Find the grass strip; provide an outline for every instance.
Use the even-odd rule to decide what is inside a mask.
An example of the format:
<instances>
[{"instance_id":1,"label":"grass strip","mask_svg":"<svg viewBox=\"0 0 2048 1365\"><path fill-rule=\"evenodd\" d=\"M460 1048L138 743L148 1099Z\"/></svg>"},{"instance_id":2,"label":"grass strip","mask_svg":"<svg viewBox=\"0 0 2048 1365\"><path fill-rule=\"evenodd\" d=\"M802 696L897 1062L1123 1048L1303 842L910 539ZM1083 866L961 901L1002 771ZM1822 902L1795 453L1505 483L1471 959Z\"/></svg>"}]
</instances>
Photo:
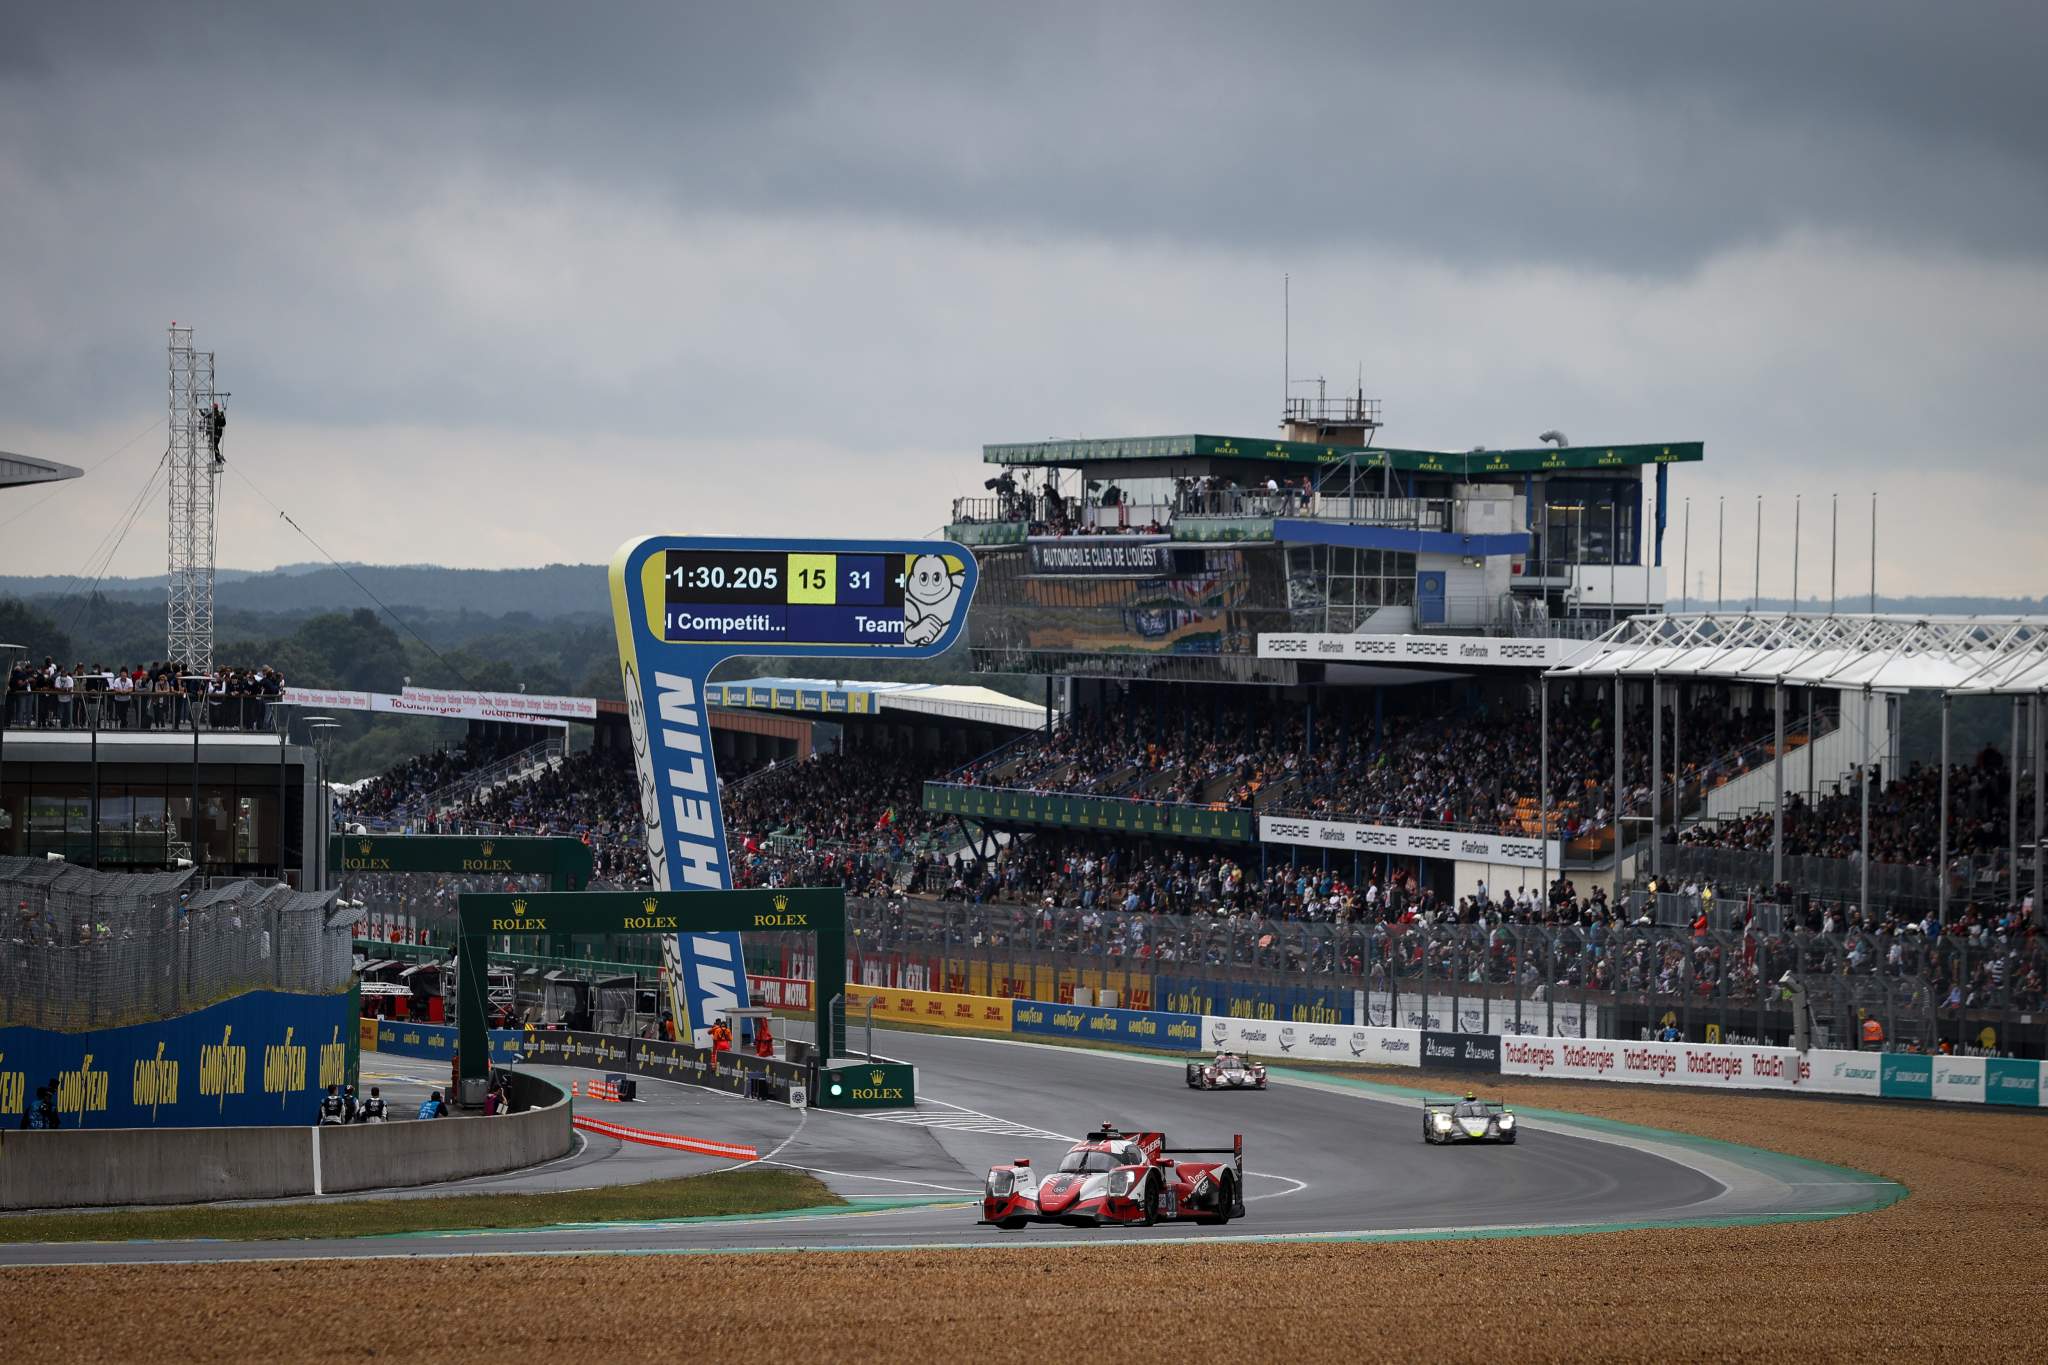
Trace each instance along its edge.
<instances>
[{"instance_id":1,"label":"grass strip","mask_svg":"<svg viewBox=\"0 0 2048 1365\"><path fill-rule=\"evenodd\" d=\"M638 1221L759 1214L843 1204L822 1182L804 1172L758 1168L583 1190L384 1199L37 1214L0 1217L0 1243L205 1239L241 1241L363 1237L452 1230L527 1228L576 1223Z\"/></svg>"}]
</instances>

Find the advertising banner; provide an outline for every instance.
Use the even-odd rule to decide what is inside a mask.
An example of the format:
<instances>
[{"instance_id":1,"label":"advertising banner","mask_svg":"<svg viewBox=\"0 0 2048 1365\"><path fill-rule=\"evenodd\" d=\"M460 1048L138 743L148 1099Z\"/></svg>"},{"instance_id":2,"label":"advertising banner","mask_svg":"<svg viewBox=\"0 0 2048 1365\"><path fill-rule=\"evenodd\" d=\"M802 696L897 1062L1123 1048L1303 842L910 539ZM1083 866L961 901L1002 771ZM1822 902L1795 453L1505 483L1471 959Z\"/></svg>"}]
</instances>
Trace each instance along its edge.
<instances>
[{"instance_id":1,"label":"advertising banner","mask_svg":"<svg viewBox=\"0 0 2048 1365\"><path fill-rule=\"evenodd\" d=\"M327 1084L348 1084L347 1055L358 1028L346 992L330 996L252 992L173 1019L126 1027L71 1033L23 1027L0 1028L0 1127L19 1128L42 1087L53 1087L61 1129L312 1124L317 1100Z\"/></svg>"},{"instance_id":2,"label":"advertising banner","mask_svg":"<svg viewBox=\"0 0 2048 1365\"><path fill-rule=\"evenodd\" d=\"M913 1106L915 1102L914 1068L908 1064L886 1061L867 1061L828 1069L821 1072L816 1102L822 1108L901 1108Z\"/></svg>"},{"instance_id":3,"label":"advertising banner","mask_svg":"<svg viewBox=\"0 0 2048 1365\"><path fill-rule=\"evenodd\" d=\"M1933 1055L1930 1088L1934 1099L1941 1101L1982 1104L1985 1097L1985 1058L1975 1057Z\"/></svg>"},{"instance_id":4,"label":"advertising banner","mask_svg":"<svg viewBox=\"0 0 2048 1365\"><path fill-rule=\"evenodd\" d=\"M811 982L807 979L749 974L750 1004L759 1007L811 1011Z\"/></svg>"},{"instance_id":5,"label":"advertising banner","mask_svg":"<svg viewBox=\"0 0 2048 1365\"><path fill-rule=\"evenodd\" d=\"M1351 663L1418 664L1450 669L1481 668L1541 669L1571 662L1592 648L1589 642L1559 639L1391 634L1295 633L1259 633L1257 647L1259 659L1291 659Z\"/></svg>"},{"instance_id":6,"label":"advertising banner","mask_svg":"<svg viewBox=\"0 0 2048 1365\"><path fill-rule=\"evenodd\" d=\"M323 710L350 710L367 711L373 709L372 693L288 686L284 689L283 702L288 705Z\"/></svg>"},{"instance_id":7,"label":"advertising banner","mask_svg":"<svg viewBox=\"0 0 2048 1365\"><path fill-rule=\"evenodd\" d=\"M1424 1031L1422 1035L1421 1065L1427 1068L1498 1074L1503 1071L1502 1054L1503 1040L1495 1036Z\"/></svg>"},{"instance_id":8,"label":"advertising banner","mask_svg":"<svg viewBox=\"0 0 2048 1365\"><path fill-rule=\"evenodd\" d=\"M1827 1094L1876 1097L1880 1094L1880 1059L1874 1053L1834 1050L1812 1050L1806 1056L1807 1071L1798 1082L1798 1089Z\"/></svg>"},{"instance_id":9,"label":"advertising banner","mask_svg":"<svg viewBox=\"0 0 2048 1365\"><path fill-rule=\"evenodd\" d=\"M417 1057L446 1058L454 1056L457 1050L458 1029L454 1026L387 1020L377 1022L377 1051ZM516 1030L494 1029L490 1031L491 1061L497 1065L515 1064L525 1059L521 1032Z\"/></svg>"},{"instance_id":10,"label":"advertising banner","mask_svg":"<svg viewBox=\"0 0 2048 1365\"><path fill-rule=\"evenodd\" d=\"M1280 816L1259 816L1258 837L1261 843L1353 850L1359 852L1472 861L1532 868L1561 865L1561 843L1551 840L1546 854L1542 841L1532 838L1446 830L1360 824Z\"/></svg>"},{"instance_id":11,"label":"advertising banner","mask_svg":"<svg viewBox=\"0 0 2048 1365\"><path fill-rule=\"evenodd\" d=\"M1403 991L1397 999L1390 992L1374 991L1366 994L1367 1022L1374 1026L1416 1030L1519 1035L1586 1036L1591 1009L1576 1002L1523 999L1518 1023L1514 999L1461 999L1448 994L1427 996L1427 1015L1421 993Z\"/></svg>"},{"instance_id":12,"label":"advertising banner","mask_svg":"<svg viewBox=\"0 0 2048 1365\"><path fill-rule=\"evenodd\" d=\"M1880 1095L1889 1098L1933 1099L1933 1069L1931 1056L1914 1054L1885 1053L1880 1056Z\"/></svg>"},{"instance_id":13,"label":"advertising banner","mask_svg":"<svg viewBox=\"0 0 2048 1365\"><path fill-rule=\"evenodd\" d=\"M1346 1062L1413 1067L1421 1066L1421 1034L1412 1030L1271 1021L1212 1016L1202 1019L1203 1051L1229 1051L1267 1058Z\"/></svg>"},{"instance_id":14,"label":"advertising banner","mask_svg":"<svg viewBox=\"0 0 2048 1365\"><path fill-rule=\"evenodd\" d=\"M803 1066L777 1058L763 1058L732 1051L717 1056L715 1066L712 1051L666 1041L621 1039L627 1046L627 1057L617 1068L638 1076L715 1089L742 1095L755 1091L757 1082L765 1081L774 1097L786 1100L789 1086L805 1084L807 1071Z\"/></svg>"},{"instance_id":15,"label":"advertising banner","mask_svg":"<svg viewBox=\"0 0 2048 1365\"><path fill-rule=\"evenodd\" d=\"M1339 987L1295 986L1227 982L1198 977L1154 975L1153 982L1156 1006L1170 1011L1194 1015L1333 1024L1353 1024L1357 992Z\"/></svg>"},{"instance_id":16,"label":"advertising banner","mask_svg":"<svg viewBox=\"0 0 2048 1365\"><path fill-rule=\"evenodd\" d=\"M395 710L423 710L435 714L468 716L477 715L523 718L546 717L595 721L598 707L594 698L408 687L396 698L402 705L391 708Z\"/></svg>"},{"instance_id":17,"label":"advertising banner","mask_svg":"<svg viewBox=\"0 0 2048 1365\"><path fill-rule=\"evenodd\" d=\"M1107 536L1032 538L1028 547L1030 572L1039 575L1158 576L1168 572L1167 548L1171 537L1163 536Z\"/></svg>"},{"instance_id":18,"label":"advertising banner","mask_svg":"<svg viewBox=\"0 0 2048 1365\"><path fill-rule=\"evenodd\" d=\"M2043 1063L2034 1060L1995 1058L1985 1058L1984 1063L1984 1098L1987 1103L2025 1107L2041 1106Z\"/></svg>"},{"instance_id":19,"label":"advertising banner","mask_svg":"<svg viewBox=\"0 0 2048 1365\"><path fill-rule=\"evenodd\" d=\"M868 1002L872 1001L875 1021L910 1021L981 1032L1011 1033L1013 1000L902 989L881 989L850 985L846 992L846 1022L850 1028L866 1018Z\"/></svg>"},{"instance_id":20,"label":"advertising banner","mask_svg":"<svg viewBox=\"0 0 2048 1365\"><path fill-rule=\"evenodd\" d=\"M1503 1040L1501 1063L1502 1074L1726 1088L1783 1088L1798 1084L1801 1073L1800 1055L1793 1049L1595 1039L1585 1040L1511 1038Z\"/></svg>"},{"instance_id":21,"label":"advertising banner","mask_svg":"<svg viewBox=\"0 0 2048 1365\"><path fill-rule=\"evenodd\" d=\"M1069 1005L1020 1000L1011 1002L1012 1031L1021 1035L1040 1035L1095 1039L1163 1049L1192 1051L1201 1046L1202 1021L1196 1016L1163 1012Z\"/></svg>"}]
</instances>

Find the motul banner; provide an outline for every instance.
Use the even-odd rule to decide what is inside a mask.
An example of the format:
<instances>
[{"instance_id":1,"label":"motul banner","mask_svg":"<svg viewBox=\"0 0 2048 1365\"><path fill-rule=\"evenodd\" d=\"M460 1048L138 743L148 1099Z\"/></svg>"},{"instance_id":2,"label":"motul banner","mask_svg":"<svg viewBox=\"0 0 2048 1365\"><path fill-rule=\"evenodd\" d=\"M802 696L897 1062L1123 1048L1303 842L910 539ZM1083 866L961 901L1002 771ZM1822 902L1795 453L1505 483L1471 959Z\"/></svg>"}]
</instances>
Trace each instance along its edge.
<instances>
[{"instance_id":1,"label":"motul banner","mask_svg":"<svg viewBox=\"0 0 2048 1365\"><path fill-rule=\"evenodd\" d=\"M765 976L749 973L750 1004L758 1007L809 1010L813 1008L811 1001L811 982L806 979Z\"/></svg>"}]
</instances>

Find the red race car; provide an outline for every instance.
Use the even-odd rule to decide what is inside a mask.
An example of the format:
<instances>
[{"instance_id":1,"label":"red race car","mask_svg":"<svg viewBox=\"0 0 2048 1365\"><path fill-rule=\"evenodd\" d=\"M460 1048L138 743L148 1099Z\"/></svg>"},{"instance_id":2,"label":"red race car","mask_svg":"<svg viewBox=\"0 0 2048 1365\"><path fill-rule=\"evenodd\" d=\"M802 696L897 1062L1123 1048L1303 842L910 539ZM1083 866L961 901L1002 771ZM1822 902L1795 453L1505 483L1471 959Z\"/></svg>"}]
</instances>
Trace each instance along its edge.
<instances>
[{"instance_id":1,"label":"red race car","mask_svg":"<svg viewBox=\"0 0 2048 1365\"><path fill-rule=\"evenodd\" d=\"M1242 1137L1236 1134L1230 1148L1167 1148L1162 1133L1124 1133L1106 1123L1071 1148L1057 1168L1041 1177L1026 1158L991 1169L985 1188L981 1221L1010 1231L1037 1222L1093 1227L1104 1223L1147 1226L1167 1220L1223 1224L1244 1215ZM1227 1157L1222 1161L1184 1161L1183 1156Z\"/></svg>"}]
</instances>

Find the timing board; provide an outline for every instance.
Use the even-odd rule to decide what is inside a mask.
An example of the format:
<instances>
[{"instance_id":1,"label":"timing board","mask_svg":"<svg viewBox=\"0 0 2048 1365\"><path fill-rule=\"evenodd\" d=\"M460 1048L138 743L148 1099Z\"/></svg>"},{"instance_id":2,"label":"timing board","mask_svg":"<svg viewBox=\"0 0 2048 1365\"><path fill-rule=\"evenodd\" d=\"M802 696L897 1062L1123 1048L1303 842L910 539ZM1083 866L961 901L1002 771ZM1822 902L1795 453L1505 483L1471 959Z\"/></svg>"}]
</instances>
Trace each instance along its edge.
<instances>
[{"instance_id":1,"label":"timing board","mask_svg":"<svg viewBox=\"0 0 2048 1365\"><path fill-rule=\"evenodd\" d=\"M960 639L977 580L977 567L969 550L952 542L774 540L651 536L622 545L609 569L613 607L651 877L659 890L728 890L732 883L705 703L705 685L715 665L734 656L927 658L943 652ZM745 968L737 933L689 932L663 940L672 1017L700 1035L723 1010L748 1004Z\"/></svg>"}]
</instances>

